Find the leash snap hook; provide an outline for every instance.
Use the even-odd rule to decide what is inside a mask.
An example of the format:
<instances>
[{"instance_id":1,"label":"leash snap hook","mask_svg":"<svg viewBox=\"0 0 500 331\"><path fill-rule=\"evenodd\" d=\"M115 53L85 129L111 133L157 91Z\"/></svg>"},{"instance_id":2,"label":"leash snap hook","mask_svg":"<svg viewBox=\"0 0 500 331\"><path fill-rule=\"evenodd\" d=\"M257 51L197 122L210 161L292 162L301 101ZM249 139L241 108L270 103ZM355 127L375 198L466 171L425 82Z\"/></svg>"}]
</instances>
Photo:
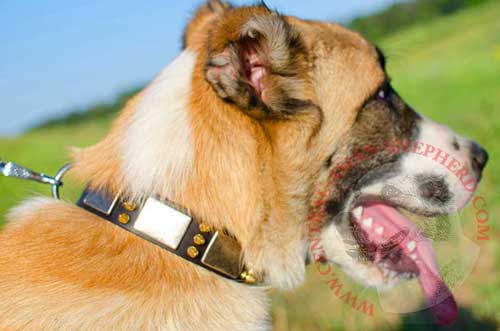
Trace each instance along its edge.
<instances>
[{"instance_id":1,"label":"leash snap hook","mask_svg":"<svg viewBox=\"0 0 500 331\"><path fill-rule=\"evenodd\" d=\"M65 174L71 169L72 165L71 163L67 163L62 167L60 168L54 177L54 178L57 182L57 184L53 184L52 187L52 195L54 199L59 200L60 198L59 192L59 188L63 185L62 179Z\"/></svg>"},{"instance_id":2,"label":"leash snap hook","mask_svg":"<svg viewBox=\"0 0 500 331\"><path fill-rule=\"evenodd\" d=\"M58 200L60 198L59 193L59 187L63 185L62 178L67 171L72 168L70 163L66 164L61 168L59 170L54 177L49 176L45 174L34 171L25 167L19 165L13 162L9 162L5 163L0 158L0 171L4 176L33 181L44 184L48 184L52 186L52 194L53 198Z\"/></svg>"}]
</instances>

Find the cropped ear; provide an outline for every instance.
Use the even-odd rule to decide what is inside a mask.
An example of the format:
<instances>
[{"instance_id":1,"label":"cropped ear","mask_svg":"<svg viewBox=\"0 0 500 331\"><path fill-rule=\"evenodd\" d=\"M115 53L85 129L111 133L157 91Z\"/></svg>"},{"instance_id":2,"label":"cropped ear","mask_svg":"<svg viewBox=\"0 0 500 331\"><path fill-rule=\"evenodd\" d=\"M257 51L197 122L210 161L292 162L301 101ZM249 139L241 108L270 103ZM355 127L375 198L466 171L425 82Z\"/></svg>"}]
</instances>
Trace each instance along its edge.
<instances>
[{"instance_id":1,"label":"cropped ear","mask_svg":"<svg viewBox=\"0 0 500 331\"><path fill-rule=\"evenodd\" d=\"M227 11L232 7L230 3L219 0L208 0L207 2L198 8L188 24L187 25L184 31L183 40L183 48L194 46L198 41L202 40L205 35L206 37L206 26L208 22Z\"/></svg>"},{"instance_id":2,"label":"cropped ear","mask_svg":"<svg viewBox=\"0 0 500 331\"><path fill-rule=\"evenodd\" d=\"M306 50L296 29L291 26L282 16L262 6L239 8L227 11L214 21L208 40L208 54L205 69L205 77L218 95L226 101L234 103L241 109L258 118L287 116L311 105L308 91L307 64Z\"/></svg>"}]
</instances>

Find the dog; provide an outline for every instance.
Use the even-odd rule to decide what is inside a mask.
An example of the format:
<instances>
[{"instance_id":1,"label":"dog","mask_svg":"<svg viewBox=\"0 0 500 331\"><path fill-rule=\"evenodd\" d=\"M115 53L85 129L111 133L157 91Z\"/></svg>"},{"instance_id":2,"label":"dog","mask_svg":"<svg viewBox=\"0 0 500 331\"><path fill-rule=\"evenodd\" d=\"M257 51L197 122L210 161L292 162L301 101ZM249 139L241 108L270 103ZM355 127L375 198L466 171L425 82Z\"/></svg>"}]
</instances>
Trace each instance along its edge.
<instances>
[{"instance_id":1,"label":"dog","mask_svg":"<svg viewBox=\"0 0 500 331\"><path fill-rule=\"evenodd\" d=\"M129 101L104 139L92 147L73 150L71 175L88 185L82 205L40 197L31 198L9 211L6 225L0 236L0 330L270 330L268 288L291 289L303 283L306 264L317 260L338 264L346 273L361 283L374 288L388 288L408 278L417 277L437 319L446 324L456 316L456 304L438 273L430 243L400 211L426 216L446 215L464 207L475 190L489 155L476 143L415 112L393 89L385 69L384 54L359 34L335 24L281 15L263 5L236 7L218 0L211 0L199 8L185 28L183 51L143 90ZM110 217L116 198L102 210L93 199L119 195L121 212L118 221ZM175 248L187 238L185 224L196 224L201 232L184 253ZM226 262L195 261L196 255L203 249ZM155 230L175 223L176 238L167 231L163 233L172 242L162 241ZM173 219L153 217L156 210L168 210ZM138 215L137 205L154 213L152 217ZM131 215L145 227L127 227ZM221 250L206 246L219 236ZM312 231L319 235L317 241L308 240ZM398 257L385 246L397 247ZM313 244L322 250L311 250Z\"/></svg>"}]
</instances>

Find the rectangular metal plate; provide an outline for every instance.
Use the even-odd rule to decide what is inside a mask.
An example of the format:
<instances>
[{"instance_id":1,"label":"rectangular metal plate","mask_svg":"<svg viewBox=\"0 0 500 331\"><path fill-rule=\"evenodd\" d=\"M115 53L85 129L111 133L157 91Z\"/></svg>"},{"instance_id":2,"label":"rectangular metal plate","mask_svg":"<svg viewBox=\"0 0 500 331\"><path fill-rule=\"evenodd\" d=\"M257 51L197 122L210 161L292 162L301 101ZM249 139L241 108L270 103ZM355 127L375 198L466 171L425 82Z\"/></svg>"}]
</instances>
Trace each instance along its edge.
<instances>
[{"instance_id":1,"label":"rectangular metal plate","mask_svg":"<svg viewBox=\"0 0 500 331\"><path fill-rule=\"evenodd\" d=\"M177 249L177 248L188 228L191 221L191 217L153 198L148 198L133 226L136 231L140 231L173 249Z\"/></svg>"},{"instance_id":2,"label":"rectangular metal plate","mask_svg":"<svg viewBox=\"0 0 500 331\"><path fill-rule=\"evenodd\" d=\"M238 278L243 270L243 267L240 260L241 256L241 247L237 241L231 237L219 231L217 231L212 238L201 260L202 263L217 271L235 279Z\"/></svg>"},{"instance_id":3,"label":"rectangular metal plate","mask_svg":"<svg viewBox=\"0 0 500 331\"><path fill-rule=\"evenodd\" d=\"M97 194L89 190L88 193L83 200L84 204L106 215L110 215L118 200L118 195L113 196L106 194L102 191Z\"/></svg>"}]
</instances>

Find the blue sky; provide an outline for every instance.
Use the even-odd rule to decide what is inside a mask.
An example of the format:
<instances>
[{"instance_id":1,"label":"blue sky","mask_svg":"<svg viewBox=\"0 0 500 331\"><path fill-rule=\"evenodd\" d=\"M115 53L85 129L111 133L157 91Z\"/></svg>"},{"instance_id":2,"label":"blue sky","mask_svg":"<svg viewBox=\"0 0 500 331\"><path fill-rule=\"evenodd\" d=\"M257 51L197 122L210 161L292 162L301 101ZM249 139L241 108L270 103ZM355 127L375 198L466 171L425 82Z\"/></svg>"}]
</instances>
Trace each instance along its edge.
<instances>
[{"instance_id":1,"label":"blue sky","mask_svg":"<svg viewBox=\"0 0 500 331\"><path fill-rule=\"evenodd\" d=\"M0 113L0 136L14 135L29 127L47 119L59 116L70 110L91 105L97 102L110 101L119 92L148 82L179 52L183 27L195 9L202 1L153 0L149 1L107 0L73 1L51 0L1 0L0 5ZM268 5L286 14L305 18L344 22L353 17L381 9L396 0L353 0L349 1L331 0L265 0ZM237 0L231 3L242 4L250 2Z\"/></svg>"}]
</instances>

